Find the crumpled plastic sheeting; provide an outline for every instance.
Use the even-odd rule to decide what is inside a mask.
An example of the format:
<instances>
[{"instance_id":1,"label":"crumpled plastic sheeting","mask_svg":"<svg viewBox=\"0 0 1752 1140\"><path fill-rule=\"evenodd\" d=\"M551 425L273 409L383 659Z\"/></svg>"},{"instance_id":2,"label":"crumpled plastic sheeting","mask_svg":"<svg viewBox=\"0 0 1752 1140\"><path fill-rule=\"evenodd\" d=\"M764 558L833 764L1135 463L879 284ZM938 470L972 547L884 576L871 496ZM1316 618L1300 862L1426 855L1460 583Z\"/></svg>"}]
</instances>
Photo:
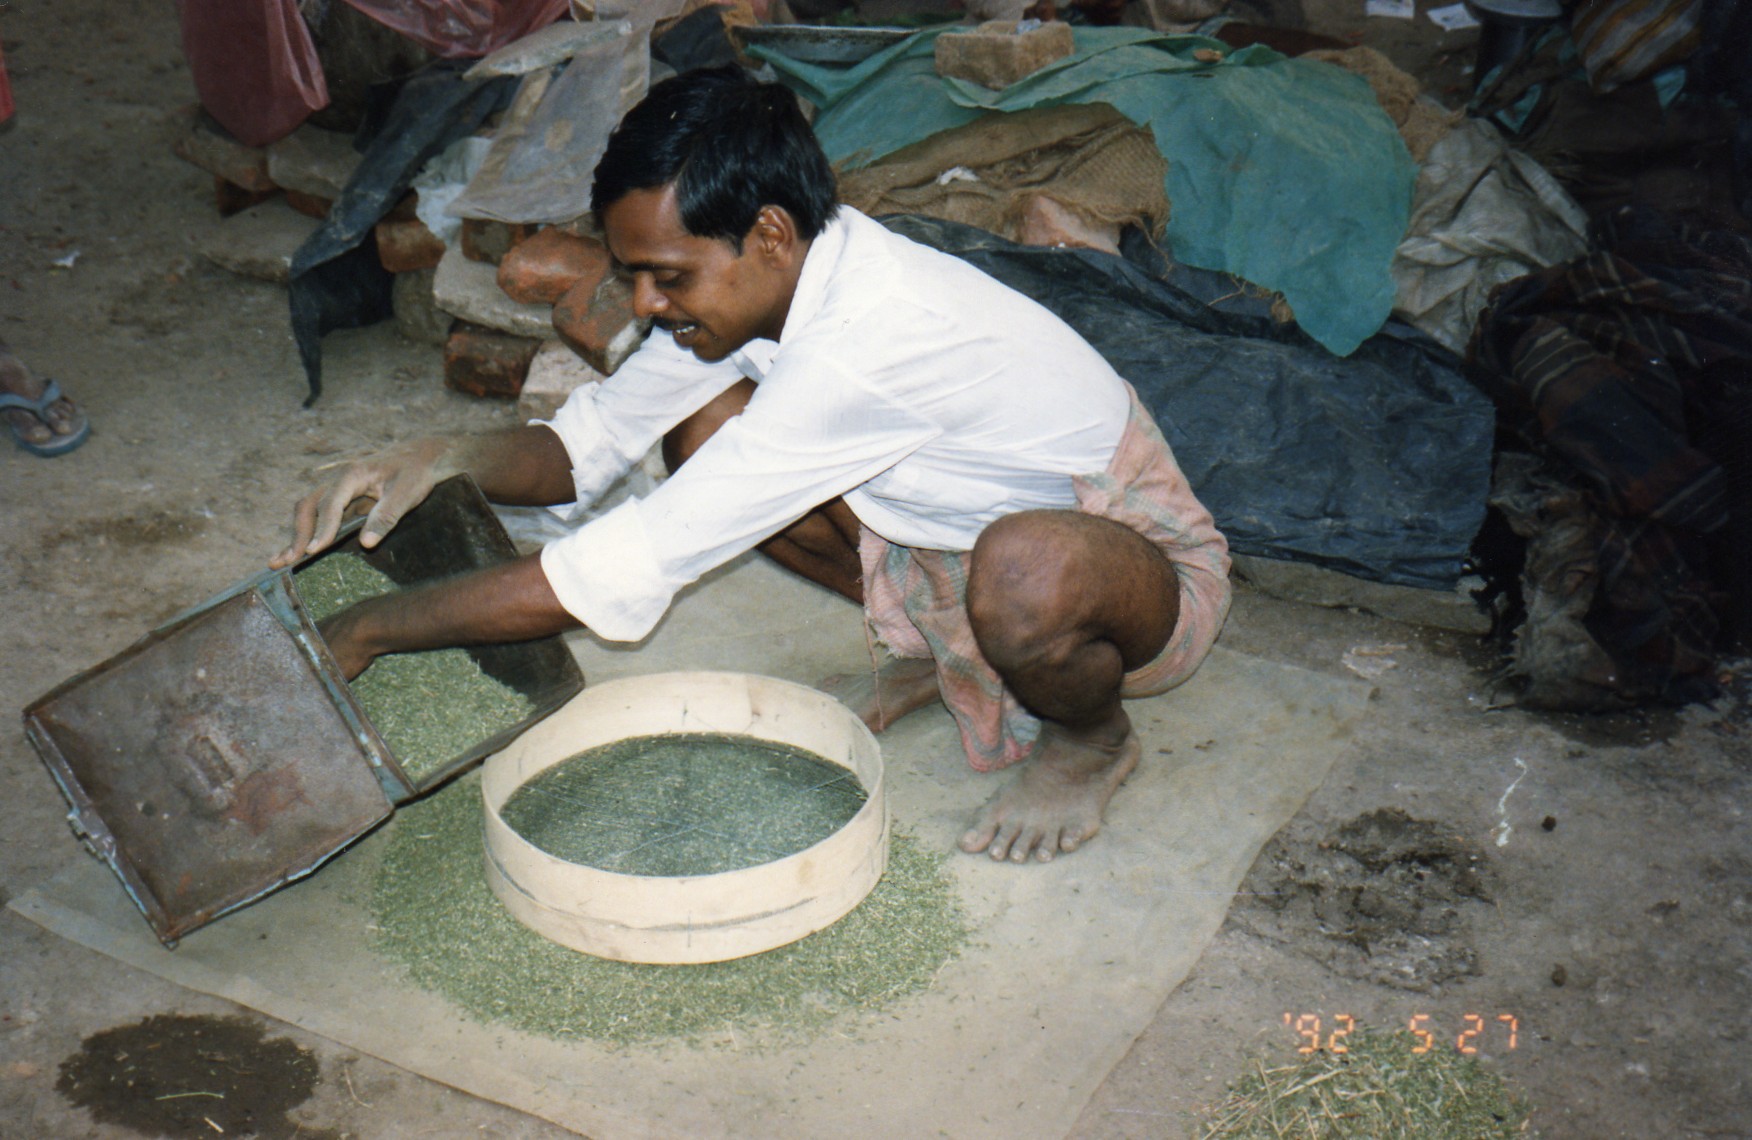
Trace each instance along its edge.
<instances>
[{"instance_id":1,"label":"crumpled plastic sheeting","mask_svg":"<svg viewBox=\"0 0 1752 1140\"><path fill-rule=\"evenodd\" d=\"M492 147L492 139L473 135L454 141L442 152L428 162L409 184L417 194L415 214L447 247L455 246L461 237L462 218L449 212L450 204L462 195L481 168Z\"/></svg>"},{"instance_id":2,"label":"crumpled plastic sheeting","mask_svg":"<svg viewBox=\"0 0 1752 1140\"><path fill-rule=\"evenodd\" d=\"M597 25L600 33L577 45L570 60L555 74L546 69L526 75L511 109L498 129L486 158L464 192L449 205L448 212L459 217L487 218L512 223L548 223L569 221L589 211L588 189L610 134L626 109L643 97L647 84L649 56L630 21L618 21Z\"/></svg>"},{"instance_id":3,"label":"crumpled plastic sheeting","mask_svg":"<svg viewBox=\"0 0 1752 1140\"><path fill-rule=\"evenodd\" d=\"M1167 36L1132 28L1077 28L1074 54L998 92L934 74L934 31L922 32L849 69L837 70L795 61L767 48L750 47L819 110L813 127L830 159L855 168L938 132L970 122L988 110L1011 111L1063 103L1107 103L1152 132L1169 165L1166 186L1172 210L1166 237L1176 259L1195 266L1221 270L1283 293L1304 331L1337 355L1350 353L1388 319L1395 294L1389 267L1409 217L1416 166L1366 81L1329 64L1290 59L1259 45L1233 51L1220 41L1202 36ZM1198 51L1221 53L1220 63L1195 59Z\"/></svg>"},{"instance_id":4,"label":"crumpled plastic sheeting","mask_svg":"<svg viewBox=\"0 0 1752 1140\"><path fill-rule=\"evenodd\" d=\"M360 163L318 229L295 251L290 267L289 292L291 326L309 386L308 407L321 393L321 338L332 330L365 326L390 316L391 276L378 259L373 227L399 200L427 161L459 138L467 136L508 103L516 88L513 78L466 81L461 62L440 59L405 81L367 143Z\"/></svg>"},{"instance_id":5,"label":"crumpled plastic sheeting","mask_svg":"<svg viewBox=\"0 0 1752 1140\"><path fill-rule=\"evenodd\" d=\"M484 56L536 30L551 24L567 11L567 0L345 0L350 6L421 45L442 58L470 58Z\"/></svg>"},{"instance_id":6,"label":"crumpled plastic sheeting","mask_svg":"<svg viewBox=\"0 0 1752 1140\"><path fill-rule=\"evenodd\" d=\"M1581 256L1588 247L1586 214L1546 170L1533 159L1507 144L1494 128L1474 118L1456 127L1432 147L1417 182L1410 226L1393 259L1392 273L1397 289L1394 312L1450 350L1463 354L1492 289L1507 281Z\"/></svg>"},{"instance_id":7,"label":"crumpled plastic sheeting","mask_svg":"<svg viewBox=\"0 0 1752 1140\"><path fill-rule=\"evenodd\" d=\"M1491 402L1458 374L1452 356L1405 325L1393 325L1345 358L1336 358L1293 329L1275 331L1269 318L1211 310L1190 291L1162 282L1123 258L1096 252L1022 247L972 227L910 215L881 219L894 231L960 257L1047 307L1088 340L1137 390L1156 418L1196 494L1238 553L1312 563L1378 582L1448 590L1457 584L1486 509L1495 418Z\"/></svg>"},{"instance_id":8,"label":"crumpled plastic sheeting","mask_svg":"<svg viewBox=\"0 0 1752 1140\"><path fill-rule=\"evenodd\" d=\"M243 145L257 148L282 139L330 99L314 40L294 0L178 0L182 48L202 107Z\"/></svg>"}]
</instances>

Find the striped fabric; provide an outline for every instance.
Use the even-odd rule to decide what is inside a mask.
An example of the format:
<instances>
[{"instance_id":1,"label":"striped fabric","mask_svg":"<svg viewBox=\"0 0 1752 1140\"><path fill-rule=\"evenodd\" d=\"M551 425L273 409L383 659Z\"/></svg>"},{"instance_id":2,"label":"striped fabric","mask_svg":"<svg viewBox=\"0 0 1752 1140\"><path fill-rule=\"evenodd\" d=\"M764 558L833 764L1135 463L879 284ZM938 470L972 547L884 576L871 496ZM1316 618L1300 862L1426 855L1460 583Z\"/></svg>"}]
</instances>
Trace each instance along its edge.
<instances>
[{"instance_id":1,"label":"striped fabric","mask_svg":"<svg viewBox=\"0 0 1752 1140\"><path fill-rule=\"evenodd\" d=\"M1601 223L1597 252L1502 285L1478 325L1469 352L1469 375L1497 402L1503 432L1548 463L1584 501L1584 560L1598 567L1599 587L1585 616L1586 629L1616 664L1611 684L1620 700L1682 700L1708 686L1727 598L1713 577L1709 547L1750 504L1734 501L1728 470L1747 441L1722 438L1716 423L1752 395L1752 241L1742 234L1691 229L1644 208L1625 208ZM1564 583L1551 582L1550 593L1565 593Z\"/></svg>"},{"instance_id":2,"label":"striped fabric","mask_svg":"<svg viewBox=\"0 0 1752 1140\"><path fill-rule=\"evenodd\" d=\"M1040 721L1021 705L978 649L965 608L968 554L893 546L865 528L861 540L866 617L875 636L898 658L934 658L943 699L957 722L966 755L975 770L992 771L1025 759L1040 733ZM1079 510L1127 525L1161 548L1174 565L1180 581L1180 620L1172 639L1158 658L1124 677L1121 696L1133 698L1160 694L1189 678L1210 650L1227 614L1230 598L1228 547L1205 508L1196 500L1152 417L1133 392L1131 414L1115 455L1105 472L1073 479Z\"/></svg>"},{"instance_id":3,"label":"striped fabric","mask_svg":"<svg viewBox=\"0 0 1752 1140\"><path fill-rule=\"evenodd\" d=\"M1602 94L1686 59L1699 47L1702 0L1584 0L1575 10L1571 24L1572 36L1594 89Z\"/></svg>"}]
</instances>

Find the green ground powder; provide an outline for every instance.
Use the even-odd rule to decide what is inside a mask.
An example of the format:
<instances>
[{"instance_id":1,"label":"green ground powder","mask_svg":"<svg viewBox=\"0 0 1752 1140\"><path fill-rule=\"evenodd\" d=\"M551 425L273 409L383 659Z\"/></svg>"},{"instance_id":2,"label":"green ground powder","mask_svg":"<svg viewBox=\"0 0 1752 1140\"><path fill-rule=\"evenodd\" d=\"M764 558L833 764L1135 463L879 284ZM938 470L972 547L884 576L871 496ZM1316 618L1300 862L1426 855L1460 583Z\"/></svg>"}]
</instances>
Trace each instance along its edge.
<instances>
[{"instance_id":1,"label":"green ground powder","mask_svg":"<svg viewBox=\"0 0 1752 1140\"><path fill-rule=\"evenodd\" d=\"M629 738L593 748L554 765L519 788L500 809L504 822L535 846L569 862L630 875L657 876L705 875L760 865L806 849L841 829L866 802L866 793L853 773L805 750L743 735L716 733L677 733Z\"/></svg>"},{"instance_id":2,"label":"green ground powder","mask_svg":"<svg viewBox=\"0 0 1752 1140\"><path fill-rule=\"evenodd\" d=\"M478 773L399 811L373 889L374 949L404 967L414 984L444 996L478 1021L502 1023L531 1034L620 1045L732 1037L739 1042L804 1037L852 1014L880 1010L927 989L942 966L957 955L968 939L966 920L943 862L903 834L893 834L887 873L861 905L837 924L797 942L753 957L705 965L667 966L609 962L558 946L519 924L493 896L484 879Z\"/></svg>"},{"instance_id":3,"label":"green ground powder","mask_svg":"<svg viewBox=\"0 0 1752 1140\"><path fill-rule=\"evenodd\" d=\"M470 748L531 716L535 710L529 698L484 673L465 649L449 649L380 657L350 684L355 696L409 778L418 784ZM361 600L396 591L396 583L356 554L336 553L323 558L294 575L297 590L313 620L319 621Z\"/></svg>"}]
</instances>

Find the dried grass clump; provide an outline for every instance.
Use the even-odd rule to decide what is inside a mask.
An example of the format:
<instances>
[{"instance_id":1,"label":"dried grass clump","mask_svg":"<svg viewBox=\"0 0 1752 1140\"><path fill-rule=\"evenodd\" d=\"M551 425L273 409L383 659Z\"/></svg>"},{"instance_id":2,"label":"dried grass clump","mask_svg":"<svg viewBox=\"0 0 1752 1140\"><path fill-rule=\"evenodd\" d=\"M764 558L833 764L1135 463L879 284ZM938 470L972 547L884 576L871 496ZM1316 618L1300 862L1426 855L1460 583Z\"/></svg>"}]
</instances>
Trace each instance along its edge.
<instances>
[{"instance_id":1,"label":"dried grass clump","mask_svg":"<svg viewBox=\"0 0 1752 1140\"><path fill-rule=\"evenodd\" d=\"M1418 1055L1412 1051L1419 1041L1409 1033L1359 1033L1346 1037L1347 1052L1337 1054L1323 1050L1276 1067L1256 1058L1253 1070L1236 1082L1196 1135L1199 1140L1523 1140L1531 1136L1528 1105L1511 1093L1500 1075L1471 1056L1439 1047Z\"/></svg>"}]
</instances>

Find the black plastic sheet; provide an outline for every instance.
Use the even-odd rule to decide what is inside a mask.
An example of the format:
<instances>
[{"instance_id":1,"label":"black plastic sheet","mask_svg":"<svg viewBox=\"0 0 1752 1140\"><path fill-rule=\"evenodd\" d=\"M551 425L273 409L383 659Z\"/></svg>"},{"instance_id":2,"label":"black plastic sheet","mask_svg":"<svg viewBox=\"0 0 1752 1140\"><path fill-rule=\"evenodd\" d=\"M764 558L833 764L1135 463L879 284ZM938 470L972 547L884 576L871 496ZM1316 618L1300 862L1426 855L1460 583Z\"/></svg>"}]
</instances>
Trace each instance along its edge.
<instances>
[{"instance_id":1,"label":"black plastic sheet","mask_svg":"<svg viewBox=\"0 0 1752 1140\"><path fill-rule=\"evenodd\" d=\"M373 227L395 206L425 163L452 142L467 135L508 104L516 84L510 76L471 82L461 77L471 60L434 62L403 83L382 115L362 126L357 144L364 156L322 224L297 250L291 262L289 289L291 324L309 386L306 407L321 395L321 338L333 330L369 325L391 316L391 277L376 255Z\"/></svg>"},{"instance_id":2,"label":"black plastic sheet","mask_svg":"<svg viewBox=\"0 0 1752 1140\"><path fill-rule=\"evenodd\" d=\"M1454 356L1408 327L1391 325L1348 357L1337 358L1289 326L1277 326L1258 304L1206 304L1241 291L1233 278L1174 266L1167 281L1124 258L1093 251L1025 247L971 227L909 215L882 219L893 231L956 255L1044 305L1079 332L1131 383L1154 414L1191 485L1237 553L1316 564L1373 581L1451 590L1463 573L1470 545L1482 524L1489 484L1495 413L1489 401L1458 373Z\"/></svg>"}]
</instances>

